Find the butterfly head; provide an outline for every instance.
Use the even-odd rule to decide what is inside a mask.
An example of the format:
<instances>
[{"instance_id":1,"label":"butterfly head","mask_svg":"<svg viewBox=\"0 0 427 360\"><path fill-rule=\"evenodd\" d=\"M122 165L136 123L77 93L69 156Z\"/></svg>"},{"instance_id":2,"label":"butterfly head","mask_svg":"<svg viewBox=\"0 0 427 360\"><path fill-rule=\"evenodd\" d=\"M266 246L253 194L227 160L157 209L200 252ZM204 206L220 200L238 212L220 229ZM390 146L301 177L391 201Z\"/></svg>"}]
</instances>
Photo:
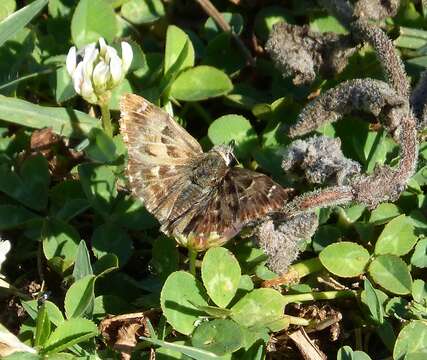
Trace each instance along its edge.
<instances>
[{"instance_id":1,"label":"butterfly head","mask_svg":"<svg viewBox=\"0 0 427 360\"><path fill-rule=\"evenodd\" d=\"M235 155L234 154L234 150L235 142L236 141L232 140L227 144L223 144L214 146L210 151L215 152L219 154L224 160L227 166L233 165L232 164L232 163L238 162Z\"/></svg>"}]
</instances>

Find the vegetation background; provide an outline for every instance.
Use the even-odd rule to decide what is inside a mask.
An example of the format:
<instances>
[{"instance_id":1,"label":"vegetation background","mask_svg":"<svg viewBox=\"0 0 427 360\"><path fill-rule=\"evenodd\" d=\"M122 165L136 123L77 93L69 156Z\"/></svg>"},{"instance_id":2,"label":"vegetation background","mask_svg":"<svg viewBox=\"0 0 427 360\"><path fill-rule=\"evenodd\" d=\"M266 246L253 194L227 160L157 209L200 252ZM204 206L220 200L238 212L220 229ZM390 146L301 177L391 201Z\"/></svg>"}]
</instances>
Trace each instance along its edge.
<instances>
[{"instance_id":1,"label":"vegetation background","mask_svg":"<svg viewBox=\"0 0 427 360\"><path fill-rule=\"evenodd\" d=\"M195 272L188 271L188 252L160 233L158 223L128 191L124 172L127 151L117 128L120 95L129 92L139 94L169 111L206 149L235 139L237 156L243 166L267 173L282 185L294 187L301 194L313 187L284 172L281 166L284 150L291 142L286 131L309 101L345 80L370 77L383 80L381 65L370 45L359 46L342 72L331 79L318 77L309 84L298 86L278 71L263 47L275 23L307 24L312 31L346 34L345 26L313 0L288 1L224 0L213 3L233 32L223 31L203 9L204 1L118 0L1 0L0 11L0 229L5 242L0 248L0 355L6 359L148 358L153 359L325 359L374 359L417 360L427 357L427 259L426 218L427 148L421 131L418 168L397 203L383 203L371 211L362 205L334 206L317 211L319 226L314 236L300 243L301 255L282 277L267 268L268 257L250 239L237 237L224 246L198 255ZM66 55L72 45L80 49L102 37L119 51L121 38L132 44L133 61L126 77L113 91L108 105L113 119L114 137L109 136L101 126L99 108L84 101L75 92L65 66ZM371 115L357 114L317 129L316 134L340 139L344 155L360 163L364 172L371 174L377 164L393 164L397 157L397 145ZM413 85L427 66L427 7L424 2L403 0L396 15L377 22L397 47Z\"/></svg>"}]
</instances>

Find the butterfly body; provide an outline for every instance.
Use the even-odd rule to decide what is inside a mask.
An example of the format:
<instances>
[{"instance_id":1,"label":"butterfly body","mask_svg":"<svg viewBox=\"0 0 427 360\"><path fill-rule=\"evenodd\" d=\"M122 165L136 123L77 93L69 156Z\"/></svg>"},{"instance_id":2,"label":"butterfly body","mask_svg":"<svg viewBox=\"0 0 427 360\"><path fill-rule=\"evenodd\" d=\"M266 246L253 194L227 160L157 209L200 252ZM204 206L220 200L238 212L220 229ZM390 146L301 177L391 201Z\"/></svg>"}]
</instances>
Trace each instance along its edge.
<instances>
[{"instance_id":1,"label":"butterfly body","mask_svg":"<svg viewBox=\"0 0 427 360\"><path fill-rule=\"evenodd\" d=\"M263 174L232 166L233 154L231 145L219 145L204 153L196 140L190 135L164 111L140 96L128 94L121 99L121 132L128 149L128 165L127 172L132 192L135 196L143 200L145 206L159 221L163 232L174 237L183 245L200 251L214 245L220 245L236 235L244 227L272 212L279 211L289 198L290 190L285 189Z\"/></svg>"}]
</instances>

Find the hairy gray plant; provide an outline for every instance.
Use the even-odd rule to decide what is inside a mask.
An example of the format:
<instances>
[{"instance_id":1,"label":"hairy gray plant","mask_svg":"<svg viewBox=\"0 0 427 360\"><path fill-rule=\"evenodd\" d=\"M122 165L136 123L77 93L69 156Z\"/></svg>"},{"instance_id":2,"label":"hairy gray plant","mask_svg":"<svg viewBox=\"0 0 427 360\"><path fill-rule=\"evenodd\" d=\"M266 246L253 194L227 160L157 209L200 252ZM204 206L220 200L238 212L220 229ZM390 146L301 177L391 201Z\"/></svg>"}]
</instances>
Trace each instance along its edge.
<instances>
[{"instance_id":1,"label":"hairy gray plant","mask_svg":"<svg viewBox=\"0 0 427 360\"><path fill-rule=\"evenodd\" d=\"M362 18L374 20L381 20L387 17L392 17L396 15L400 4L400 0L359 0L354 6L354 15L359 18Z\"/></svg>"},{"instance_id":2,"label":"hairy gray plant","mask_svg":"<svg viewBox=\"0 0 427 360\"><path fill-rule=\"evenodd\" d=\"M359 174L357 165L344 157L339 149L338 143L331 143L329 149L324 145L328 142L315 137L303 140L297 140L290 145L283 160L283 169L303 173L309 183L328 183L333 185L297 196L283 207L283 228L273 223L265 223L258 230L259 242L269 256L271 268L284 270L289 264L289 256L284 254L285 249L294 248L307 232L297 233L301 229L309 229L312 222L305 227L300 223L308 220L302 215L312 215L315 209L325 207L353 203L360 203L371 209L386 201L395 201L405 189L409 179L415 172L418 154L417 129L426 123L427 105L427 75L423 74L417 87L410 98L410 85L402 62L389 38L379 27L367 21L367 18L376 18L393 14L399 5L397 1L383 2L383 9L376 9L376 15L367 7L362 11L363 4L374 5L376 1L359 1L354 8L347 0L321 0L322 4L337 17L348 29L355 44L368 43L373 47L382 66L386 82L367 78L347 81L323 93L305 107L298 117L296 124L289 129L289 135L293 137L305 135L326 123L340 120L346 115L355 112L369 113L378 119L399 146L399 160L396 166L377 165L372 174ZM296 56L291 67L285 62L291 58L278 52L279 41L273 36L287 38L281 32L293 33L295 28L279 25L274 30L267 47L278 67L285 69L284 75L300 76L301 69L296 62ZM319 58L318 53L307 51L307 42L300 41L304 48L300 53L305 53L313 59ZM280 231L290 229L293 234L285 236ZM304 78L312 82L315 77L311 74ZM268 246L264 245L268 239L274 245ZM312 71L319 73L320 66ZM309 63L309 59L305 58L302 62ZM311 38L316 38L316 34L310 34Z\"/></svg>"},{"instance_id":3,"label":"hairy gray plant","mask_svg":"<svg viewBox=\"0 0 427 360\"><path fill-rule=\"evenodd\" d=\"M269 220L258 226L255 236L259 246L264 250L268 257L267 265L273 271L280 274L286 271L290 264L298 258L301 244L304 240L311 237L317 228L318 224L317 216L313 213L299 215L285 221L277 221Z\"/></svg>"},{"instance_id":4,"label":"hairy gray plant","mask_svg":"<svg viewBox=\"0 0 427 360\"><path fill-rule=\"evenodd\" d=\"M283 75L284 76L293 76L293 80L294 84L298 85L310 83L314 81L318 73L322 74L326 78L342 71L348 63L348 58L354 53L355 49L354 45L350 37L333 33L320 33L311 31L307 25L302 26L292 25L284 23L279 23L274 26L266 45L266 49Z\"/></svg>"},{"instance_id":5,"label":"hairy gray plant","mask_svg":"<svg viewBox=\"0 0 427 360\"><path fill-rule=\"evenodd\" d=\"M282 168L287 173L301 174L305 180L312 184L333 184L344 185L348 183L353 176L360 173L361 167L357 162L345 157L340 148L341 144L340 139L321 136L316 136L303 140L296 140L286 148L286 152L283 157Z\"/></svg>"}]
</instances>

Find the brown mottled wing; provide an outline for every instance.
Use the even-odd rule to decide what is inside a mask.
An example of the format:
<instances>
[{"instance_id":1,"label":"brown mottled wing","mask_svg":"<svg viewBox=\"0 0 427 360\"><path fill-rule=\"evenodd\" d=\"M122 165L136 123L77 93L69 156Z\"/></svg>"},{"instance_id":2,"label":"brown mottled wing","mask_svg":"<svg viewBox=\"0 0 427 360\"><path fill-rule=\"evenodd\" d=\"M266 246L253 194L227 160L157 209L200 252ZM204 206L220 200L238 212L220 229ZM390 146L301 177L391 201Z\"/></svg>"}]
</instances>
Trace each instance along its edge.
<instances>
[{"instance_id":1,"label":"brown mottled wing","mask_svg":"<svg viewBox=\"0 0 427 360\"><path fill-rule=\"evenodd\" d=\"M288 199L292 190L283 188L266 175L241 168L231 168L220 185L210 194L204 198L179 219L170 225L172 232L175 236L181 236L190 239L196 249L201 250L205 249L208 242L211 246L212 243L221 244L233 237L245 226L269 214L281 210Z\"/></svg>"},{"instance_id":2,"label":"brown mottled wing","mask_svg":"<svg viewBox=\"0 0 427 360\"><path fill-rule=\"evenodd\" d=\"M139 96L131 94L123 95L120 103L121 115L120 126L123 137L128 149L128 164L127 173L133 194L142 199L146 208L157 217L161 223L167 221L178 196L189 184L190 164L193 159L202 154L202 150L198 142L192 137L166 112Z\"/></svg>"}]
</instances>

